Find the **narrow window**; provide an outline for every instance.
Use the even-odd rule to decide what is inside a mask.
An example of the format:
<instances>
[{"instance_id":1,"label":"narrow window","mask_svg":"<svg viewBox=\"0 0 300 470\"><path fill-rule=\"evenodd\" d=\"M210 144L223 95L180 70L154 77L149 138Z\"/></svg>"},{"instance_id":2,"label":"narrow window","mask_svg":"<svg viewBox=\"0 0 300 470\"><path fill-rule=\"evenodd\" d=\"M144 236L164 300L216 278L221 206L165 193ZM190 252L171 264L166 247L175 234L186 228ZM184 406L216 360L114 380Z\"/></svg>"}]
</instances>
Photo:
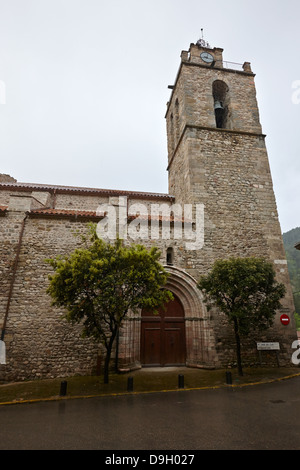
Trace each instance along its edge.
<instances>
[{"instance_id":1,"label":"narrow window","mask_svg":"<svg viewBox=\"0 0 300 470\"><path fill-rule=\"evenodd\" d=\"M176 99L175 104L175 134L176 144L174 145L177 145L179 137L179 103L178 99Z\"/></svg>"},{"instance_id":2,"label":"narrow window","mask_svg":"<svg viewBox=\"0 0 300 470\"><path fill-rule=\"evenodd\" d=\"M170 247L167 249L167 253L166 260L167 265L173 265L174 257L174 251L172 247Z\"/></svg>"},{"instance_id":3,"label":"narrow window","mask_svg":"<svg viewBox=\"0 0 300 470\"><path fill-rule=\"evenodd\" d=\"M170 123L171 123L170 126L170 136L171 148L172 152L173 152L175 148L174 137L174 121L173 114L171 114Z\"/></svg>"}]
</instances>

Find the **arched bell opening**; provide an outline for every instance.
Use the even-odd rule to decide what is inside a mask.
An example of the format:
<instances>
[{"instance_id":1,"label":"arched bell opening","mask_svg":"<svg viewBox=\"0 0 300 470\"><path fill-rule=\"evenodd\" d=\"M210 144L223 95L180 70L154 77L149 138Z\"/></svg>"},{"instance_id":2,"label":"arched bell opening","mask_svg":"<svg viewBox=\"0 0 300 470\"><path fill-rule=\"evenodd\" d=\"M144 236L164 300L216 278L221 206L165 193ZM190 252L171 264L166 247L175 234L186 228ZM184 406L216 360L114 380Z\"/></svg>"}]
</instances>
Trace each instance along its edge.
<instances>
[{"instance_id":1,"label":"arched bell opening","mask_svg":"<svg viewBox=\"0 0 300 470\"><path fill-rule=\"evenodd\" d=\"M220 80L213 81L213 87L214 109L216 124L216 128L231 129L230 120L229 95L229 89L226 83Z\"/></svg>"}]
</instances>

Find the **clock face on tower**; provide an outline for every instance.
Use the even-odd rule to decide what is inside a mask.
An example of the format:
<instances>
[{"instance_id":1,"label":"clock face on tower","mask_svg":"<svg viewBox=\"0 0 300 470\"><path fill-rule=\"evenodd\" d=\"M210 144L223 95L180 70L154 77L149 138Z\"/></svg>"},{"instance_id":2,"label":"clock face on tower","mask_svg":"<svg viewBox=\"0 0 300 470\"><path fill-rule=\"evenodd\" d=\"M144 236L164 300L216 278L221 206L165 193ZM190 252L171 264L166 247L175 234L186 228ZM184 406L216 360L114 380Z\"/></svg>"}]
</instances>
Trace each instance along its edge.
<instances>
[{"instance_id":1,"label":"clock face on tower","mask_svg":"<svg viewBox=\"0 0 300 470\"><path fill-rule=\"evenodd\" d=\"M214 58L210 53L206 52L202 52L200 55L201 59L205 62L208 63L212 63L214 59Z\"/></svg>"}]
</instances>

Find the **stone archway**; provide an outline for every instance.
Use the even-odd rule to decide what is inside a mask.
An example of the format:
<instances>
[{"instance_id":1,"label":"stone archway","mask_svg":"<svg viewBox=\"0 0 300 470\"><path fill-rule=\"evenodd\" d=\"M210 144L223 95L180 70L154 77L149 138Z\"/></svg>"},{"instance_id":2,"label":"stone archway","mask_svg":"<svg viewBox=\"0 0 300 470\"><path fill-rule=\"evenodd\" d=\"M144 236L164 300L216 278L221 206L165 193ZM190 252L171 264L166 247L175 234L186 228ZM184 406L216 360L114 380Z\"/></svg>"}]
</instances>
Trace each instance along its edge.
<instances>
[{"instance_id":1,"label":"stone archway","mask_svg":"<svg viewBox=\"0 0 300 470\"><path fill-rule=\"evenodd\" d=\"M179 300L184 313L184 318L185 362L186 366L195 367L211 368L216 366L218 361L215 345L215 341L211 321L204 303L202 293L197 287L197 282L193 277L180 268L169 266L163 266L168 273L168 280L165 288L171 291ZM119 362L120 369L125 371L140 367L142 362L141 338L142 330L142 312L141 316L129 315L120 333Z\"/></svg>"},{"instance_id":2,"label":"stone archway","mask_svg":"<svg viewBox=\"0 0 300 470\"><path fill-rule=\"evenodd\" d=\"M165 287L175 294L180 300L184 309L185 317L186 351L186 365L194 367L214 367L217 362L217 357L215 345L215 341L210 319L207 310L203 301L203 297L201 291L197 288L197 284L196 280L182 269L172 266L163 266L169 275L167 283Z\"/></svg>"}]
</instances>

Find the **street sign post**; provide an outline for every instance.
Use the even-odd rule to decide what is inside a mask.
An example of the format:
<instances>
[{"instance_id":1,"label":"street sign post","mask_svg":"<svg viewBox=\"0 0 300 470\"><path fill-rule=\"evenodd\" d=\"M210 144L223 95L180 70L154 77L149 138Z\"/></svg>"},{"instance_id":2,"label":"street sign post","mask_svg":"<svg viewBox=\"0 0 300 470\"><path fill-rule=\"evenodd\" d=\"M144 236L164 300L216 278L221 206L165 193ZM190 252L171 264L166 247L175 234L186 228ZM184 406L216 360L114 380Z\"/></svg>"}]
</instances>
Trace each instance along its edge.
<instances>
[{"instance_id":1,"label":"street sign post","mask_svg":"<svg viewBox=\"0 0 300 470\"><path fill-rule=\"evenodd\" d=\"M278 351L280 350L280 346L279 342L258 342L257 344L257 348L259 355L260 365L262 365L262 351L275 351L276 355L277 366L279 367L279 355Z\"/></svg>"}]
</instances>

